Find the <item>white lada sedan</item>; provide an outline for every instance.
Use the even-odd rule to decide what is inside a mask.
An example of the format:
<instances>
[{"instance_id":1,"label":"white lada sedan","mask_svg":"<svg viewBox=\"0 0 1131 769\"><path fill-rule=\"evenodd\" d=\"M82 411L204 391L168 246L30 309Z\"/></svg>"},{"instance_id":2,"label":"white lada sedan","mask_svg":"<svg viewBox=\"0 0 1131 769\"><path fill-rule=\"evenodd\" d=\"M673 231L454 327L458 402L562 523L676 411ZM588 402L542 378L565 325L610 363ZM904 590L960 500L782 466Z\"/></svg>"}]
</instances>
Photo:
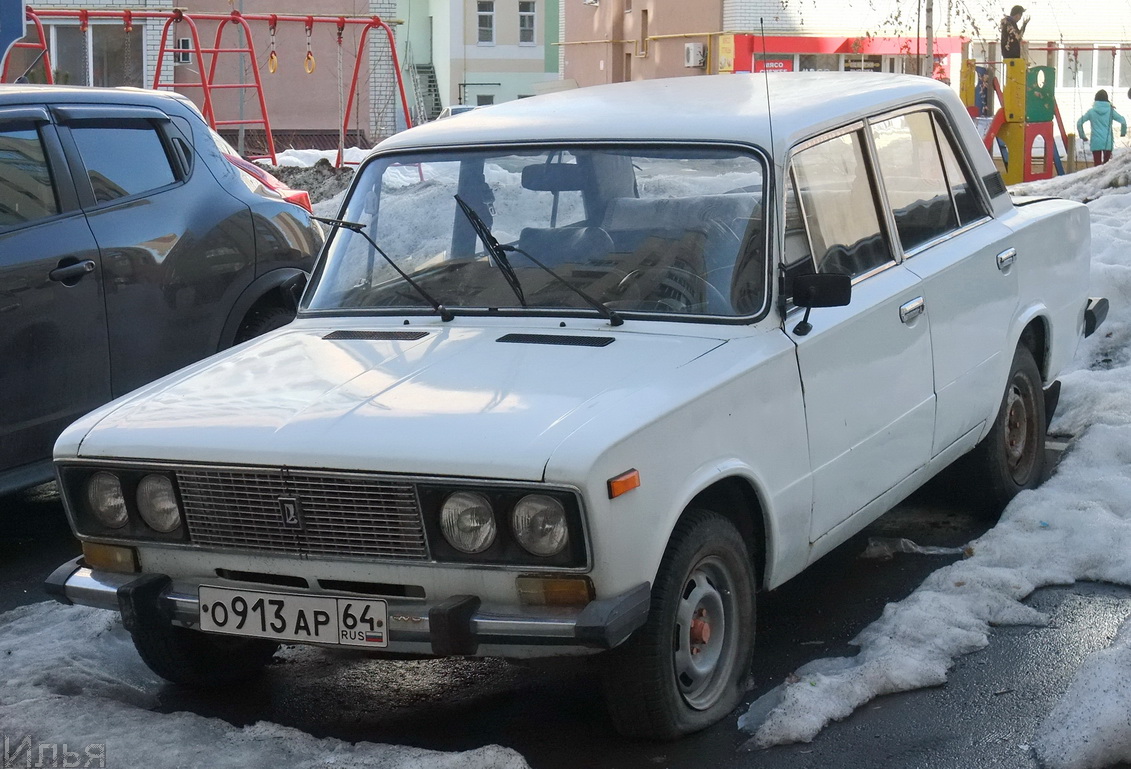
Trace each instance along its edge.
<instances>
[{"instance_id":1,"label":"white lada sedan","mask_svg":"<svg viewBox=\"0 0 1131 769\"><path fill-rule=\"evenodd\" d=\"M715 723L738 705L752 668L757 594L783 584L961 457L983 505L993 510L1038 481L1059 372L1106 314L1106 300L1088 298L1089 218L1084 206L1056 199L1013 202L954 92L930 79L865 73L695 77L594 87L517 101L403 132L383 142L360 168L293 324L167 377L84 417L61 436L55 454L59 484L84 555L56 571L48 586L61 600L119 611L145 663L167 680L214 686L256 674L281 642L345 646L381 652L520 657L600 653L611 718L625 734L668 739Z\"/></svg>"}]
</instances>

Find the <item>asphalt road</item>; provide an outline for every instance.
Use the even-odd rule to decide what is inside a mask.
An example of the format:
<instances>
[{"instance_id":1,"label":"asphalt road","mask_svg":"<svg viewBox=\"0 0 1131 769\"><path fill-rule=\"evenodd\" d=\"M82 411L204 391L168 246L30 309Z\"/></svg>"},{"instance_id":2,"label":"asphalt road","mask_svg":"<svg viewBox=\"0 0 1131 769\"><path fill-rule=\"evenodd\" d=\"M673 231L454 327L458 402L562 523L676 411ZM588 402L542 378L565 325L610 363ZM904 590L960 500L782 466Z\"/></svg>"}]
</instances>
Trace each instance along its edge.
<instances>
[{"instance_id":1,"label":"asphalt road","mask_svg":"<svg viewBox=\"0 0 1131 769\"><path fill-rule=\"evenodd\" d=\"M812 743L757 750L745 749L748 736L738 731L736 721L747 705L805 662L821 657L856 653L848 642L890 603L907 596L929 573L957 557L898 554L889 561L859 559L869 537L906 537L922 545L959 546L981 534L987 525L970 514L941 483L920 493L787 585L760 597L756 681L742 708L715 728L674 743L654 744L626 741L615 734L607 721L589 661L569 660L521 664L472 659L385 661L354 651L329 652L299 647L286 649L258 683L237 690L203 695L169 685L160 692L158 708L168 712L189 711L242 725L265 719L322 737L392 743L455 751L497 742L520 751L535 769L695 767L866 767L998 769L1038 767L1030 749L1037 728L1088 654L1109 644L1120 624L1131 612L1131 591L1117 586L1088 584L1040 590L1029 601L1053 620L1044 628L1015 627L996 629L988 649L958 659L946 686L878 698L842 722L830 725ZM39 583L57 565L77 552L51 487L0 500L0 611L42 599Z\"/></svg>"}]
</instances>

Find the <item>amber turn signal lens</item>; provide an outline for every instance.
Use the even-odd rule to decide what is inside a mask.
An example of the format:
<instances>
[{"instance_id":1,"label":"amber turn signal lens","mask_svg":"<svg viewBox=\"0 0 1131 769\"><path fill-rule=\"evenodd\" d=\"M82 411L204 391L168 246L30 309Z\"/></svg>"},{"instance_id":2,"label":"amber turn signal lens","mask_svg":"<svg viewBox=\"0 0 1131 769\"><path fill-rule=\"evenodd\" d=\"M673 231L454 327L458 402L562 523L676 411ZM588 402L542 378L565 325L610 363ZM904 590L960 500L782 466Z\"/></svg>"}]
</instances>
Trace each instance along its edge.
<instances>
[{"instance_id":1,"label":"amber turn signal lens","mask_svg":"<svg viewBox=\"0 0 1131 769\"><path fill-rule=\"evenodd\" d=\"M641 483L639 471L634 468L607 481L609 498L613 499L627 492L639 487Z\"/></svg>"},{"instance_id":2,"label":"amber turn signal lens","mask_svg":"<svg viewBox=\"0 0 1131 769\"><path fill-rule=\"evenodd\" d=\"M84 564L92 569L122 573L136 573L140 571L136 550L132 548L91 542L82 542Z\"/></svg>"},{"instance_id":3,"label":"amber turn signal lens","mask_svg":"<svg viewBox=\"0 0 1131 769\"><path fill-rule=\"evenodd\" d=\"M593 585L587 576L544 577L528 576L518 576L516 580L516 586L521 604L531 606L583 606L588 604L594 596Z\"/></svg>"}]
</instances>

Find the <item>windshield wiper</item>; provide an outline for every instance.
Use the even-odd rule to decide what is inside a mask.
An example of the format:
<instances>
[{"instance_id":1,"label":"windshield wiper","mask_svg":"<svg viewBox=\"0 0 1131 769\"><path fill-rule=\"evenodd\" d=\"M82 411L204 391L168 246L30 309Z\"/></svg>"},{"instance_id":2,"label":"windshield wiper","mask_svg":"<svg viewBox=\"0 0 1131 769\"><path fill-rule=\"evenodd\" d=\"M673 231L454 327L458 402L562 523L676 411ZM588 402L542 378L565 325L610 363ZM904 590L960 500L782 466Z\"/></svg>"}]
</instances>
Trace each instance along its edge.
<instances>
[{"instance_id":1,"label":"windshield wiper","mask_svg":"<svg viewBox=\"0 0 1131 769\"><path fill-rule=\"evenodd\" d=\"M439 315L442 321L447 322L454 320L454 315L398 266L376 242L365 231L366 224L346 220L329 218L317 216L311 216L312 219L334 226L345 228L364 237L371 245L404 280L422 297L426 300Z\"/></svg>"},{"instance_id":2,"label":"windshield wiper","mask_svg":"<svg viewBox=\"0 0 1131 769\"><path fill-rule=\"evenodd\" d=\"M504 247L495 239L489 228L479 215L457 194L454 197L461 210L469 221L475 233L483 243L499 268L508 284L518 299L521 306L527 307L521 284L506 255Z\"/></svg>"},{"instance_id":3,"label":"windshield wiper","mask_svg":"<svg viewBox=\"0 0 1131 769\"><path fill-rule=\"evenodd\" d=\"M608 320L611 326L619 326L623 324L623 318L616 312L564 278L524 250L508 244L500 244L494 237L487 226L473 209L471 209L458 195L454 195L456 200L478 236L498 263L504 275L524 307L526 306L517 277L506 256L506 252L515 252L520 253L559 282L597 310L602 317Z\"/></svg>"}]
</instances>

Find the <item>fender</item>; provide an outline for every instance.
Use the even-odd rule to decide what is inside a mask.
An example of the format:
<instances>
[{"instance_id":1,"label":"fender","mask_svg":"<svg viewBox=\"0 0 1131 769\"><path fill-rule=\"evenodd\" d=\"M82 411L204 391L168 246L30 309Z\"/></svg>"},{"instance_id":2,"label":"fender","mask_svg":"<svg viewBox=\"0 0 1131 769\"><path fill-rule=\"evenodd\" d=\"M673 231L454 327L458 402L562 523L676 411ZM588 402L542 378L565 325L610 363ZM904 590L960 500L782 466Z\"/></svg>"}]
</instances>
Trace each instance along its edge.
<instances>
[{"instance_id":1,"label":"fender","mask_svg":"<svg viewBox=\"0 0 1131 769\"><path fill-rule=\"evenodd\" d=\"M1008 338L1011 344L1001 355L1002 366L999 379L1004 387L1010 365L1012 364L1013 354L1020 342L1023 331L1035 320L1041 321L1045 328L1045 349L1034 356L1039 369L1042 371L1043 385L1047 389L1056 378L1057 372L1051 371L1052 338L1053 332L1049 310L1045 304L1040 302L1034 302L1028 305L1020 306L1011 325ZM993 410L988 416L978 437L979 442L985 438L992 428L1001 404L1000 399L995 402Z\"/></svg>"},{"instance_id":2,"label":"fender","mask_svg":"<svg viewBox=\"0 0 1131 769\"><path fill-rule=\"evenodd\" d=\"M302 270L295 268L280 268L271 271L257 278L245 288L233 305L225 322L218 344L218 352L231 346L240 327L249 310L264 296L273 291L282 287L287 281L300 275L309 275Z\"/></svg>"},{"instance_id":3,"label":"fender","mask_svg":"<svg viewBox=\"0 0 1131 769\"><path fill-rule=\"evenodd\" d=\"M781 528L787 524L786 519L792 517L788 510L792 510L804 517L806 527L812 503L811 475L806 474L803 480L778 495L778 506L756 470L738 458L724 459L717 458L704 463L691 474L682 492L671 508L672 512L665 524L667 535L665 547L670 540L671 534L683 513L699 495L718 483L736 478L750 486L759 503L763 540L763 557L761 581L765 589L772 589L804 568L808 554L808 543L790 543L789 538L782 536Z\"/></svg>"},{"instance_id":4,"label":"fender","mask_svg":"<svg viewBox=\"0 0 1131 769\"><path fill-rule=\"evenodd\" d=\"M1020 306L1010 327L1009 339L1012 343L1008 350L1003 350L1011 362L1013 352L1020 342L1023 331L1035 320L1041 320L1045 328L1045 349L1037 352L1034 356L1044 378L1043 385L1048 386L1056 373L1049 370L1052 351L1053 333L1050 310L1042 301Z\"/></svg>"}]
</instances>

